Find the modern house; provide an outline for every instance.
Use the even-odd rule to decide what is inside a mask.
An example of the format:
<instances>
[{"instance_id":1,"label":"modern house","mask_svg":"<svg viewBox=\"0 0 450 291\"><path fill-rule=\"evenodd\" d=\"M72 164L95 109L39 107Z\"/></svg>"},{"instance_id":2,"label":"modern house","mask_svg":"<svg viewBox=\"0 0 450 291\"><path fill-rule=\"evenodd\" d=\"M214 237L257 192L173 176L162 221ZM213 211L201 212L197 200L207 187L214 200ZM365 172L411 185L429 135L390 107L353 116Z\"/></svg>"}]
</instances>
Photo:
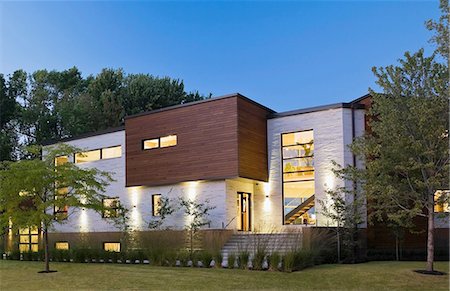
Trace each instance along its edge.
<instances>
[{"instance_id":1,"label":"modern house","mask_svg":"<svg viewBox=\"0 0 450 291\"><path fill-rule=\"evenodd\" d=\"M335 223L322 215L319 201L327 201L326 190L340 186L353 187L349 183L336 178L333 173L333 161L343 166L348 164L363 167L347 147L355 137L363 135L366 129L366 109L371 97L367 95L348 103L340 103L285 112L276 112L240 94L233 94L161 109L126 117L125 126L58 141L82 148L83 152L60 158L60 162L73 162L82 167L93 167L113 173L114 182L110 184L105 194L111 197L103 202L109 206L119 203L130 210L129 221L132 230L138 232L149 232L148 223L158 218L160 198L166 197L174 201L182 197L200 202L208 201L214 207L209 218L211 222L205 229L264 233L272 231L283 232L311 227L332 227ZM95 237L99 248L120 250L120 230L89 210L59 209L70 214L65 224L58 225L51 235L56 248L76 247L78 240L74 237L80 235ZM164 227L181 230L186 222L186 216L178 210L165 221ZM35 250L38 246L32 244L33 238L19 242L21 250ZM368 230L369 236L376 247L379 235ZM441 223L442 232L448 243L448 224ZM24 236L38 235L30 230ZM367 224L363 223L360 228L367 229Z\"/></svg>"}]
</instances>

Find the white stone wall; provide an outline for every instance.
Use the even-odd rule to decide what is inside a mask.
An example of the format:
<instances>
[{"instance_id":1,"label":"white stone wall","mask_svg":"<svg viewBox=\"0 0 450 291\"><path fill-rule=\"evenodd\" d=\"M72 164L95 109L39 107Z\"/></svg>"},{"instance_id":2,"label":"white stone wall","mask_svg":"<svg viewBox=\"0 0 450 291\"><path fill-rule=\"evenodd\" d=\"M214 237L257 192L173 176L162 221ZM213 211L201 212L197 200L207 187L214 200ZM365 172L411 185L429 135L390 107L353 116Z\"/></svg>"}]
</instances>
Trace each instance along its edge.
<instances>
[{"instance_id":1,"label":"white stone wall","mask_svg":"<svg viewBox=\"0 0 450 291\"><path fill-rule=\"evenodd\" d=\"M107 187L105 194L111 197L119 197L121 205L128 209L128 225L135 230L148 230L148 225L150 221L158 218L152 217L152 194L160 194L171 199L173 206L179 209L179 197L194 199L198 202L210 201L209 205L216 206L210 213L211 224L206 227L215 228L222 228L222 223L226 224L227 218L226 199L225 180L215 181L206 181L186 182L173 185L154 187L125 187L125 131L120 131L74 140L66 143L84 150L89 150L120 145L122 146L122 157L83 163L77 166L84 168L94 167L102 171L113 172L112 177L116 180ZM106 232L119 230L115 226L93 211L89 210L76 210L72 208L69 212L69 219L63 224L57 225L53 231L60 232ZM182 210L178 209L175 213L168 218L163 227L167 227L181 230L188 221Z\"/></svg>"},{"instance_id":2,"label":"white stone wall","mask_svg":"<svg viewBox=\"0 0 450 291\"><path fill-rule=\"evenodd\" d=\"M268 142L269 164L269 202L271 210L260 214L262 217L276 225L282 225L283 219L282 176L281 149L281 134L283 133L313 129L314 133L314 154L316 211L317 225L320 226L332 225L332 222L322 215L318 200L326 200L326 189L337 187L343 185L343 181L336 179L332 172L332 160L342 165L351 164L353 158L347 146L352 141L351 120L351 109L339 108L282 117L268 120ZM356 135L361 135L364 131L364 110L356 110L355 115ZM297 226L283 226L282 229L286 229Z\"/></svg>"}]
</instances>

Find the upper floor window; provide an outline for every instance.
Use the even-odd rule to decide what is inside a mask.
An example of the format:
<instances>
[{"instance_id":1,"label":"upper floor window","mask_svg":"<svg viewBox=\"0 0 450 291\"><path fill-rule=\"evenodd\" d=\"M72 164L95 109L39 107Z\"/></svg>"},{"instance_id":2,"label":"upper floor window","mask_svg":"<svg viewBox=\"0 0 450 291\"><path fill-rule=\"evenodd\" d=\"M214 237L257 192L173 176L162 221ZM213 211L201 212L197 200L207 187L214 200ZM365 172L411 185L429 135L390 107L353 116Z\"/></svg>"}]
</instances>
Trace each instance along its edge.
<instances>
[{"instance_id":1,"label":"upper floor window","mask_svg":"<svg viewBox=\"0 0 450 291\"><path fill-rule=\"evenodd\" d=\"M112 147L106 148L101 149L101 159L105 159L116 158L121 157L122 153L122 150L121 146L116 146Z\"/></svg>"},{"instance_id":2,"label":"upper floor window","mask_svg":"<svg viewBox=\"0 0 450 291\"><path fill-rule=\"evenodd\" d=\"M69 157L67 156L57 156L59 157L55 157L55 166L59 166L69 162Z\"/></svg>"},{"instance_id":3,"label":"upper floor window","mask_svg":"<svg viewBox=\"0 0 450 291\"><path fill-rule=\"evenodd\" d=\"M447 190L447 191L440 190L435 192L434 199L435 204L434 207L434 211L435 213L439 213L450 212L449 201L450 197L450 191Z\"/></svg>"},{"instance_id":4,"label":"upper floor window","mask_svg":"<svg viewBox=\"0 0 450 291\"><path fill-rule=\"evenodd\" d=\"M75 155L75 163L79 163L90 162L99 160L104 159L108 159L121 157L122 153L122 148L119 144L119 146L116 146L104 148L93 150L77 153Z\"/></svg>"},{"instance_id":5,"label":"upper floor window","mask_svg":"<svg viewBox=\"0 0 450 291\"><path fill-rule=\"evenodd\" d=\"M101 151L99 148L98 150L94 150L78 153L75 154L75 163L80 163L96 161L101 159Z\"/></svg>"},{"instance_id":6,"label":"upper floor window","mask_svg":"<svg viewBox=\"0 0 450 291\"><path fill-rule=\"evenodd\" d=\"M177 145L177 135L169 135L167 136L160 137L156 138L148 139L142 141L142 148L145 150L160 148L169 147Z\"/></svg>"}]
</instances>

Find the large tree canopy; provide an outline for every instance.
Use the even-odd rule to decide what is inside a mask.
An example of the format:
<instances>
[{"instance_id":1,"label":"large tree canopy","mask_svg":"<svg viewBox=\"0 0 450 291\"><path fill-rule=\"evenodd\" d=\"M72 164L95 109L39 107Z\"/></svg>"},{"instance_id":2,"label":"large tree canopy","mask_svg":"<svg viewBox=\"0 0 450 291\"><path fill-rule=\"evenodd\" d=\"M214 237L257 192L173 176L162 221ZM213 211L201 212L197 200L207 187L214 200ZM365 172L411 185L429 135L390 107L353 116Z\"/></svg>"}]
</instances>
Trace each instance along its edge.
<instances>
[{"instance_id":1,"label":"large tree canopy","mask_svg":"<svg viewBox=\"0 0 450 291\"><path fill-rule=\"evenodd\" d=\"M13 160L22 156L18 147L39 144L46 140L62 138L122 125L125 116L151 110L198 100L205 98L197 92L186 92L182 81L165 77L157 77L146 74L126 74L120 69L103 69L99 74L83 77L78 68L74 67L63 71L54 71L40 70L28 74L21 69L6 77L0 74L0 160Z\"/></svg>"}]
</instances>

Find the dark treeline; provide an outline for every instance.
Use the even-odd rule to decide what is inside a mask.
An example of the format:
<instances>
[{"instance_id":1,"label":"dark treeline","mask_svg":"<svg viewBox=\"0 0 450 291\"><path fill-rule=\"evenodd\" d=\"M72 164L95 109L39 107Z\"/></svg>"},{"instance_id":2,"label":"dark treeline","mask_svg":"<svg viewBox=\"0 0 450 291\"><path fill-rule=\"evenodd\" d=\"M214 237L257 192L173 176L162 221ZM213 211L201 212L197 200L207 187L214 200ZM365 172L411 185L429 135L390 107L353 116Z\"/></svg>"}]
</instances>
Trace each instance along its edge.
<instances>
[{"instance_id":1,"label":"dark treeline","mask_svg":"<svg viewBox=\"0 0 450 291\"><path fill-rule=\"evenodd\" d=\"M190 93L186 92L182 81L165 77L161 78L146 74L126 74L120 69L103 69L99 74L82 77L81 71L74 67L64 71L55 71L39 70L29 74L22 70L16 71L12 74L7 76L0 74L0 161L7 160L13 160L23 158L21 149L25 146L42 143L47 140L59 139L121 125L125 116L178 104L209 98L201 95L197 92Z\"/></svg>"}]
</instances>

